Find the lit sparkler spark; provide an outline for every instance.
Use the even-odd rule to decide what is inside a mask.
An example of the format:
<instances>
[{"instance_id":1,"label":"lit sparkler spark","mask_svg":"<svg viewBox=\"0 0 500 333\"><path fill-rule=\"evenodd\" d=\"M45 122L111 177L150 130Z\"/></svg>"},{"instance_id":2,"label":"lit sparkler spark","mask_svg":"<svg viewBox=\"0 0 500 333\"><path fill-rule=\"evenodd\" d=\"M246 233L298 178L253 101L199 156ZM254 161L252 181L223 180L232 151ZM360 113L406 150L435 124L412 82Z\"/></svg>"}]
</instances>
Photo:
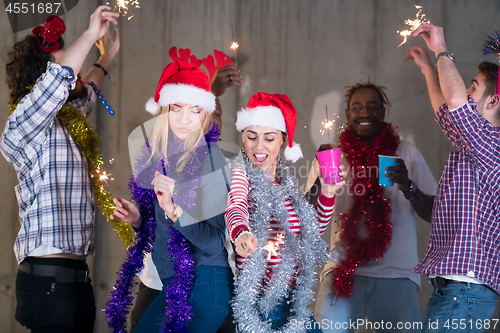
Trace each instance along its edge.
<instances>
[{"instance_id":1,"label":"lit sparkler spark","mask_svg":"<svg viewBox=\"0 0 500 333\"><path fill-rule=\"evenodd\" d=\"M422 24L426 24L431 22L429 20L425 18L426 14L422 14L423 7L421 6L415 5L415 8L418 10L416 14L416 18L414 20L410 19L404 20L404 24L409 26L409 29L404 30L400 31L397 31L404 39L402 43L397 46L399 47L407 42L407 38Z\"/></svg>"},{"instance_id":2,"label":"lit sparkler spark","mask_svg":"<svg viewBox=\"0 0 500 333\"><path fill-rule=\"evenodd\" d=\"M322 123L324 129L322 129L318 132L322 134L323 136L325 132L328 131L328 136L330 136L330 129L333 129L333 122L334 124L335 120L329 120L328 114L327 105L325 105L326 117L326 118ZM335 117L335 112L334 115ZM338 119L338 116L337 117Z\"/></svg>"},{"instance_id":3,"label":"lit sparkler spark","mask_svg":"<svg viewBox=\"0 0 500 333\"><path fill-rule=\"evenodd\" d=\"M232 38L233 41L230 47L234 52L235 63L236 67L238 66L237 61L236 50L239 46L239 44L235 42L233 26L233 24L231 24Z\"/></svg>"},{"instance_id":4,"label":"lit sparkler spark","mask_svg":"<svg viewBox=\"0 0 500 333\"><path fill-rule=\"evenodd\" d=\"M111 174L107 174L106 171L102 171L104 172L100 173L99 179L100 181L104 181L110 190L114 198L115 197L116 199L116 196L110 186L108 182L107 183L108 178L110 180L114 180L113 178L109 178L110 175L111 177ZM101 187L101 190L103 190L103 187Z\"/></svg>"},{"instance_id":5,"label":"lit sparkler spark","mask_svg":"<svg viewBox=\"0 0 500 333\"><path fill-rule=\"evenodd\" d=\"M281 244L284 237L283 234L279 234L274 240L269 241L267 245L262 248L268 252L267 259L268 260L270 260L272 255L277 255L277 250L280 245Z\"/></svg>"},{"instance_id":6,"label":"lit sparkler spark","mask_svg":"<svg viewBox=\"0 0 500 333\"><path fill-rule=\"evenodd\" d=\"M123 16L126 16L128 14L129 8L133 7L134 8L141 8L138 0L117 0L117 4L115 8L118 10L118 13L123 13ZM128 17L128 20L131 20L133 18L135 14Z\"/></svg>"}]
</instances>

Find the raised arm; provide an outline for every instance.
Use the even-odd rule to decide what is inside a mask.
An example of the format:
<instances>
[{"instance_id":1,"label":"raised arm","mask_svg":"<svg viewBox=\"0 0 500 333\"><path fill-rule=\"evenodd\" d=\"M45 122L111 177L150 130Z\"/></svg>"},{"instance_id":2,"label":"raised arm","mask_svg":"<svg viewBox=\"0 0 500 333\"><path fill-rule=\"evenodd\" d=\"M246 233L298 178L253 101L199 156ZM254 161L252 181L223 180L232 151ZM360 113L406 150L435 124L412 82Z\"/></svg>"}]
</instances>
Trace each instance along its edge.
<instances>
[{"instance_id":1,"label":"raised arm","mask_svg":"<svg viewBox=\"0 0 500 333\"><path fill-rule=\"evenodd\" d=\"M105 34L105 35L98 39L96 43L95 43L99 50L101 55L96 63L100 66L93 66L87 73L84 78L87 81L91 81L95 83L98 88L101 88L103 82L105 77L106 77L105 73L109 70L111 64L114 58L118 52L120 47L119 32L118 28L114 28L114 34L112 37L108 29Z\"/></svg>"},{"instance_id":2,"label":"raised arm","mask_svg":"<svg viewBox=\"0 0 500 333\"><path fill-rule=\"evenodd\" d=\"M404 56L403 60L414 60L415 64L420 68L425 77L429 95L432 107L435 113L446 102L440 88L438 73L433 64L430 58L428 51L420 47L412 47L407 50L407 54Z\"/></svg>"},{"instance_id":3,"label":"raised arm","mask_svg":"<svg viewBox=\"0 0 500 333\"><path fill-rule=\"evenodd\" d=\"M464 82L457 69L454 61L446 56L442 56L438 59L437 64L439 79L439 83L443 97L449 109L455 109L467 103L468 99L467 89ZM428 47L437 57L440 53L448 51L446 45L444 38L443 28L435 26L431 24L422 24L414 31L413 36L417 36L420 34L425 41Z\"/></svg>"},{"instance_id":4,"label":"raised arm","mask_svg":"<svg viewBox=\"0 0 500 333\"><path fill-rule=\"evenodd\" d=\"M111 10L111 8L107 6L99 6L91 16L90 19L89 27L64 53L59 61L60 65L72 68L74 73L79 73L84 62L91 48L98 39L104 36L109 27L110 22L117 24L115 18L120 15L117 13L105 11L106 10Z\"/></svg>"},{"instance_id":5,"label":"raised arm","mask_svg":"<svg viewBox=\"0 0 500 333\"><path fill-rule=\"evenodd\" d=\"M243 257L246 257L254 251L257 244L257 239L250 233L250 229L248 223L249 219L248 202L249 182L243 169L235 167L231 168L231 184L228 196L228 201L225 215L226 227L228 231L230 239L235 245L235 249L238 254Z\"/></svg>"}]
</instances>

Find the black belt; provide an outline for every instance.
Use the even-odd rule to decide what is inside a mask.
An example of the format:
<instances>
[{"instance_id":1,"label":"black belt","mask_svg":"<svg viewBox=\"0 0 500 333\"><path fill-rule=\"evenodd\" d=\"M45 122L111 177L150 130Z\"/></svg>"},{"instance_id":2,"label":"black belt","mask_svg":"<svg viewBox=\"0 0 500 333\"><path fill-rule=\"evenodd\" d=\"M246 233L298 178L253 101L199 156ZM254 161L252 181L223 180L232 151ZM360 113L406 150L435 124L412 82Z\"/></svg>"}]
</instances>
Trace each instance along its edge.
<instances>
[{"instance_id":1,"label":"black belt","mask_svg":"<svg viewBox=\"0 0 500 333\"><path fill-rule=\"evenodd\" d=\"M434 287L444 287L449 284L453 284L466 283L464 282L448 279L447 279L437 276L439 277L430 278L429 281Z\"/></svg>"},{"instance_id":2,"label":"black belt","mask_svg":"<svg viewBox=\"0 0 500 333\"><path fill-rule=\"evenodd\" d=\"M18 267L19 270L23 272L31 275L49 277L54 277L57 283L66 283L83 282L87 283L90 281L89 274L89 270L79 270L63 266L47 265L34 265L27 262L22 262Z\"/></svg>"}]
</instances>

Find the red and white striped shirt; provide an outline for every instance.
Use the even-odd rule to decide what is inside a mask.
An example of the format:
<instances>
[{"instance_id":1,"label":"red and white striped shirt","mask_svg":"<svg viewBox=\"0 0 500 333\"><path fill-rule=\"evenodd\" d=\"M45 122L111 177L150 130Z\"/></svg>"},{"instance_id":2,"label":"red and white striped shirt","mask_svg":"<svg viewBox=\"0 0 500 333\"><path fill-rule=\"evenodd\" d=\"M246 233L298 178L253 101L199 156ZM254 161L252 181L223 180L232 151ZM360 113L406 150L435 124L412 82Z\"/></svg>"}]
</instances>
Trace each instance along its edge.
<instances>
[{"instance_id":1,"label":"red and white striped shirt","mask_svg":"<svg viewBox=\"0 0 500 333\"><path fill-rule=\"evenodd\" d=\"M244 170L238 167L231 168L231 186L228 195L228 204L225 213L226 226L231 240L233 240L240 230L250 230L248 223L249 219L248 204L249 182ZM333 211L335 197L329 198L321 194L315 207L318 214L318 222L320 225L320 235L324 233L330 221ZM286 197L285 202L285 206L289 212L288 223L290 229L295 234L301 233L299 221L298 217L290 200ZM279 239L279 235L283 233L277 221L271 221L268 243L272 242L280 244ZM272 270L281 260L280 249L278 245L275 255L271 253L270 257L267 261L267 270L266 274L270 277L272 274ZM242 268L247 259L236 254L236 262L238 269ZM264 247L264 244L258 244L257 247Z\"/></svg>"}]
</instances>

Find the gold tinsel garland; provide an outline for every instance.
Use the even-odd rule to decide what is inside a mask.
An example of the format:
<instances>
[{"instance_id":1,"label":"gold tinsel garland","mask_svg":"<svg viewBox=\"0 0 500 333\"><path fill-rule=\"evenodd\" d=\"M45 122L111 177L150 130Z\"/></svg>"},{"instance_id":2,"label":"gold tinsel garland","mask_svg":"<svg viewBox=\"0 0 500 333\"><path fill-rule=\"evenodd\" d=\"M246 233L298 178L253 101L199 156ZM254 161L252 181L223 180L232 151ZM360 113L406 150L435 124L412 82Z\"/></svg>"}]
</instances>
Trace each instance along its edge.
<instances>
[{"instance_id":1,"label":"gold tinsel garland","mask_svg":"<svg viewBox=\"0 0 500 333\"><path fill-rule=\"evenodd\" d=\"M100 179L100 169L103 164L103 161L99 151L99 143L100 139L97 133L93 130L89 121L77 108L65 103L56 116L64 125L79 150L86 158L88 163L91 183L93 188L94 198L97 205L101 210L108 222L110 222L120 238L127 248L134 244L135 233L131 225L113 220L109 218L115 208L111 193L105 189ZM12 114L18 105L10 104L10 114Z\"/></svg>"}]
</instances>

